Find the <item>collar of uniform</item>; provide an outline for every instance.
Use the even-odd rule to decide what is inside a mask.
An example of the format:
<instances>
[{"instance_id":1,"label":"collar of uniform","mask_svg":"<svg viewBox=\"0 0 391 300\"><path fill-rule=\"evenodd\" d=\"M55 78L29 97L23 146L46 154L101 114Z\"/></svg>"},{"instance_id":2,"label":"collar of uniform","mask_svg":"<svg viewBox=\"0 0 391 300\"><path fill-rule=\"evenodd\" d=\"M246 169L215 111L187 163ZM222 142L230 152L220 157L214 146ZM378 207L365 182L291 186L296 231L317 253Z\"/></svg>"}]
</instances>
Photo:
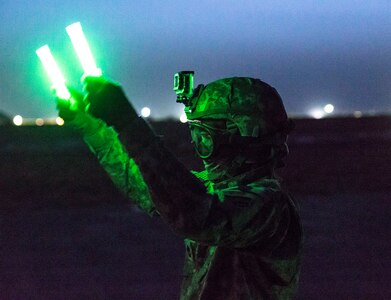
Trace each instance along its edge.
<instances>
[{"instance_id":1,"label":"collar of uniform","mask_svg":"<svg viewBox=\"0 0 391 300\"><path fill-rule=\"evenodd\" d=\"M237 187L243 187L253 182L265 179L275 179L274 177L270 175L270 170L263 167L259 167L261 168L256 168L244 173L228 179L222 181L211 183L213 185L213 189L216 190L220 190L228 188Z\"/></svg>"}]
</instances>

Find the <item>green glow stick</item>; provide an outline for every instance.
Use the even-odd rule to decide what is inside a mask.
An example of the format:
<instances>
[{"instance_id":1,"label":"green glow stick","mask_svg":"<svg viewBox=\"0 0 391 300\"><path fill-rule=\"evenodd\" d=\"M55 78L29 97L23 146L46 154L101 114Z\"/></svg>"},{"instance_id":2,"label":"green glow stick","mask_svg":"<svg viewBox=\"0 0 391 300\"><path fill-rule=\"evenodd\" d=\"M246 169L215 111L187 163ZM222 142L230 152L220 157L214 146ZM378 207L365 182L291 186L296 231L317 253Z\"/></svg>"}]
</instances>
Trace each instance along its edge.
<instances>
[{"instance_id":1,"label":"green glow stick","mask_svg":"<svg viewBox=\"0 0 391 300\"><path fill-rule=\"evenodd\" d=\"M36 53L40 59L50 79L58 97L62 99L66 99L66 100L70 99L71 95L66 86L64 77L59 68L52 54L48 45L45 45L40 48L36 50Z\"/></svg>"},{"instance_id":2,"label":"green glow stick","mask_svg":"<svg viewBox=\"0 0 391 300\"><path fill-rule=\"evenodd\" d=\"M66 27L66 30L70 38L76 53L78 57L84 71L84 76L101 76L102 72L100 68L97 68L95 61L89 46L82 29L80 22L76 22Z\"/></svg>"}]
</instances>

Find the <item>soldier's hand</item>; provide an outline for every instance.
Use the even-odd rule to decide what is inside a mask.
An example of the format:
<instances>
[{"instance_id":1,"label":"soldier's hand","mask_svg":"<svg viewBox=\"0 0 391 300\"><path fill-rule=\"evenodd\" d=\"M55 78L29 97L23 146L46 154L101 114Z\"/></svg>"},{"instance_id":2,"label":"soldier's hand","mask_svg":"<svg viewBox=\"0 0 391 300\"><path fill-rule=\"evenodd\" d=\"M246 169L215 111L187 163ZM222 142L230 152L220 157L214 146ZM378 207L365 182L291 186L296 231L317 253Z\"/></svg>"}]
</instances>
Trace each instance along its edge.
<instances>
[{"instance_id":1,"label":"soldier's hand","mask_svg":"<svg viewBox=\"0 0 391 300\"><path fill-rule=\"evenodd\" d=\"M65 121L69 121L73 120L78 113L83 112L85 111L85 107L84 96L82 93L77 90L70 87L68 87L68 89L71 94L71 98L69 99L63 99L56 96L55 90L53 90L53 94L54 94L56 98L57 108L60 117Z\"/></svg>"},{"instance_id":2,"label":"soldier's hand","mask_svg":"<svg viewBox=\"0 0 391 300\"><path fill-rule=\"evenodd\" d=\"M63 99L56 97L57 103L57 108L59 112L59 116L64 119L65 122L70 125L74 128L79 131L84 135L91 135L95 133L102 127L104 123L100 119L95 118L86 111L86 106L85 99L84 95L80 92L72 88L67 87L71 94L71 99Z\"/></svg>"},{"instance_id":3,"label":"soldier's hand","mask_svg":"<svg viewBox=\"0 0 391 300\"><path fill-rule=\"evenodd\" d=\"M101 119L106 122L109 126L113 126L116 131L119 132L126 126L138 117L138 115L126 96L121 86L120 85L110 81L103 77L99 77L87 76L82 79L86 95L84 100L87 104L86 110L95 117Z\"/></svg>"}]
</instances>

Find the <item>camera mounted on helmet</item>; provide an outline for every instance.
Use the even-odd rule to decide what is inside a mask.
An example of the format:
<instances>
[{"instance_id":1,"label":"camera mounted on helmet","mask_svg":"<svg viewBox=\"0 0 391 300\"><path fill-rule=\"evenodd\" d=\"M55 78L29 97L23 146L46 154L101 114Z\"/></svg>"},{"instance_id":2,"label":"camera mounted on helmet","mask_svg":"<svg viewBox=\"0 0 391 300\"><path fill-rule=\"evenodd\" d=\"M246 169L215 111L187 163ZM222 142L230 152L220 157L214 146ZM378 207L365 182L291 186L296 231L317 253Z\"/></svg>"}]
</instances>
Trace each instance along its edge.
<instances>
[{"instance_id":1,"label":"camera mounted on helmet","mask_svg":"<svg viewBox=\"0 0 391 300\"><path fill-rule=\"evenodd\" d=\"M193 93L194 79L193 81L194 75L194 71L183 71L176 73L174 76L174 85L173 89L177 95L177 102L179 103L183 103L187 107L189 103L189 99L192 97Z\"/></svg>"},{"instance_id":2,"label":"camera mounted on helmet","mask_svg":"<svg viewBox=\"0 0 391 300\"><path fill-rule=\"evenodd\" d=\"M195 103L193 103L193 99L197 96L204 86L205 85L199 85L194 90L194 71L182 71L174 74L174 85L173 89L177 95L176 103L184 103L186 111L191 111L193 106L195 106Z\"/></svg>"}]
</instances>

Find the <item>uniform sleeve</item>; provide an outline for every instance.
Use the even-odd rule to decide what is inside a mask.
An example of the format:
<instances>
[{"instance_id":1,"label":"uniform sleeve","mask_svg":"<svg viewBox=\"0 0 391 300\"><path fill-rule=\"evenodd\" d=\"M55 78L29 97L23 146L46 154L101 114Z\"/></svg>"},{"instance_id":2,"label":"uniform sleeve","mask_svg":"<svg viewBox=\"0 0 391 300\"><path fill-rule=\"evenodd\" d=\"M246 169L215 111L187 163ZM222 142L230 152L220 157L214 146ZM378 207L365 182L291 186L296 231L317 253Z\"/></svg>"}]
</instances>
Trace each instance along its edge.
<instances>
[{"instance_id":1,"label":"uniform sleeve","mask_svg":"<svg viewBox=\"0 0 391 300\"><path fill-rule=\"evenodd\" d=\"M129 157L126 151L118 138L118 134L110 127L109 127L103 122L97 119L91 121L99 123L94 127L99 128L92 134L88 135L84 135L84 140L91 150L95 155L106 172L119 190L136 205L146 212L151 215L156 211L152 201L149 189L135 161Z\"/></svg>"},{"instance_id":2,"label":"uniform sleeve","mask_svg":"<svg viewBox=\"0 0 391 300\"><path fill-rule=\"evenodd\" d=\"M208 210L213 196L207 193L204 185L162 144L160 139L142 118L139 118L118 134L113 128L109 127L103 122L97 119L92 120L88 122L101 122L100 126L89 126L97 129L91 134L84 134L84 140L117 187L137 205L149 214L158 213L174 231L182 235L189 231L189 227L201 227L198 223L202 221Z\"/></svg>"},{"instance_id":3,"label":"uniform sleeve","mask_svg":"<svg viewBox=\"0 0 391 300\"><path fill-rule=\"evenodd\" d=\"M153 131L143 119L139 118L119 134L119 139L127 151L130 157L132 157L138 166L149 188L152 200L159 214L162 218L175 232L184 237L194 228L199 228L208 212L214 196L208 193L204 184L179 161L173 153L166 148L159 137L155 135Z\"/></svg>"}]
</instances>

